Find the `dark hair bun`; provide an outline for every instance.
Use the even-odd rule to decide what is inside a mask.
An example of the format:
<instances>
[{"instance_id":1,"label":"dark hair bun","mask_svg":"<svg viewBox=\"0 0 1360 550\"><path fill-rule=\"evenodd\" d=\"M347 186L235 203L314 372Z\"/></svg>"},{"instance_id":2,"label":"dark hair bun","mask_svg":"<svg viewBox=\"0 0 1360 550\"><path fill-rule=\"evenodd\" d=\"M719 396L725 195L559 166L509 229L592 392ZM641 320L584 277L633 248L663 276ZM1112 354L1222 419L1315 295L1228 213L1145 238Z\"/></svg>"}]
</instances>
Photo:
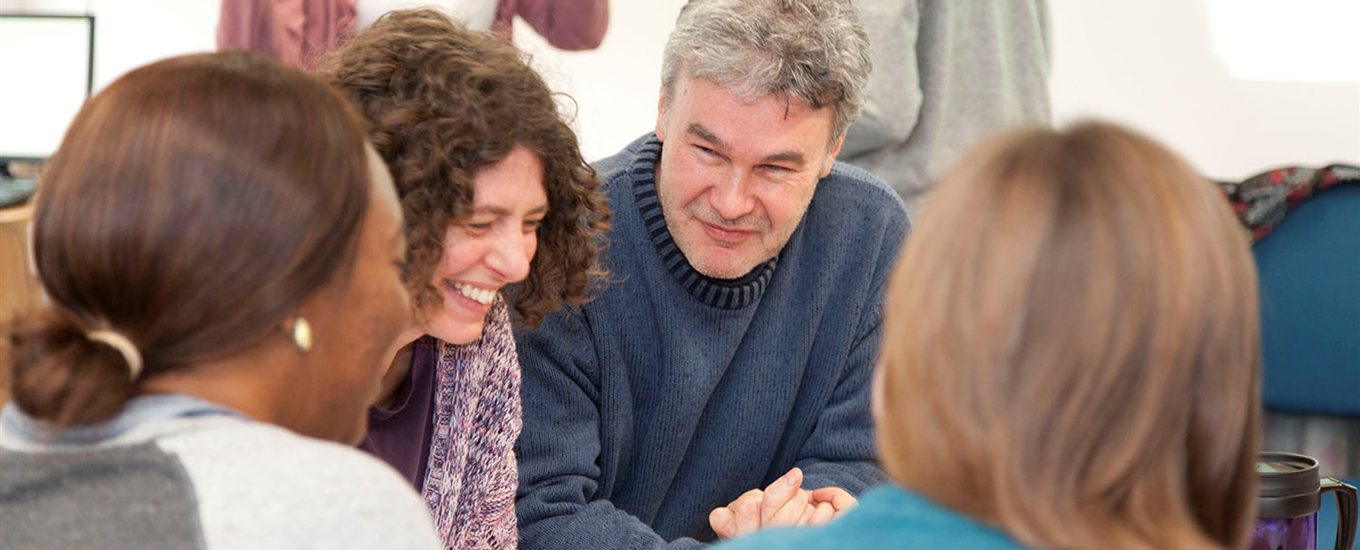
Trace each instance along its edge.
<instances>
[{"instance_id":1,"label":"dark hair bun","mask_svg":"<svg viewBox=\"0 0 1360 550\"><path fill-rule=\"evenodd\" d=\"M9 355L11 391L15 402L26 414L61 427L88 424L106 420L116 415L133 393L135 386L127 361L119 351L111 346L88 339L84 329L73 315L49 308L35 313L16 317L9 333Z\"/></svg>"}]
</instances>

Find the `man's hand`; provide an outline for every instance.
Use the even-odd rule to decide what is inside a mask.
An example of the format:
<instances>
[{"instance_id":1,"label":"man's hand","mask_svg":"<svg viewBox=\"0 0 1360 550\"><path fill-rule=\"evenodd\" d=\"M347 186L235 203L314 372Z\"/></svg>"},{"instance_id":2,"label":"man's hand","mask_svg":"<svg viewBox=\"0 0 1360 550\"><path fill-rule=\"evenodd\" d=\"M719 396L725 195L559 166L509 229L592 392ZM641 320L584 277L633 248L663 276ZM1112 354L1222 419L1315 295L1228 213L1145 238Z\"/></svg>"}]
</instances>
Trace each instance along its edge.
<instances>
[{"instance_id":1,"label":"man's hand","mask_svg":"<svg viewBox=\"0 0 1360 550\"><path fill-rule=\"evenodd\" d=\"M760 524L760 508L763 497L763 491L759 489L751 489L726 506L717 508L710 512L710 526L720 538L731 538L747 534L759 528Z\"/></svg>"},{"instance_id":2,"label":"man's hand","mask_svg":"<svg viewBox=\"0 0 1360 550\"><path fill-rule=\"evenodd\" d=\"M803 474L800 468L795 467L767 487L760 502L760 523L757 528L798 525L811 501L809 493L801 489Z\"/></svg>"},{"instance_id":3,"label":"man's hand","mask_svg":"<svg viewBox=\"0 0 1360 550\"><path fill-rule=\"evenodd\" d=\"M838 517L857 505L857 499L847 491L839 487L824 487L812 491L809 495L811 504L816 508L816 514L805 524L810 525L820 525Z\"/></svg>"},{"instance_id":4,"label":"man's hand","mask_svg":"<svg viewBox=\"0 0 1360 550\"><path fill-rule=\"evenodd\" d=\"M829 521L854 505L856 501L849 493L840 488L830 487L811 492L801 489L803 475L800 469L795 467L764 490L754 489L746 492L727 506L714 509L710 514L710 527L722 538L730 538L747 534L766 527L801 525L819 525Z\"/></svg>"}]
</instances>

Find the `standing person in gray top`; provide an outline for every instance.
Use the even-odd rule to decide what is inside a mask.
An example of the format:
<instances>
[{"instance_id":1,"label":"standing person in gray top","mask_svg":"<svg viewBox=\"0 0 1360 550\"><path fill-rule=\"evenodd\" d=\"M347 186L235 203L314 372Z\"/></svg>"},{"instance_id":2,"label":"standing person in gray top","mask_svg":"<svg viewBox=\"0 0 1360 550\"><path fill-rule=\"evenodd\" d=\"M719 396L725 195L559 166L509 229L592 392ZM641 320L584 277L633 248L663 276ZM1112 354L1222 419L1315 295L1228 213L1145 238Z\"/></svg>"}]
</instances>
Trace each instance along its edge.
<instances>
[{"instance_id":1,"label":"standing person in gray top","mask_svg":"<svg viewBox=\"0 0 1360 550\"><path fill-rule=\"evenodd\" d=\"M553 313L535 330L517 333L523 373L524 427L519 441L520 483L517 506L522 549L686 547L768 526L823 523L854 504L854 494L884 479L874 459L868 386L879 337L882 290L907 227L905 209L886 184L861 169L835 162L845 131L859 114L870 66L864 34L849 0L695 0L684 7L666 46L655 129L597 165L614 215L605 261L616 281L581 308Z\"/></svg>"},{"instance_id":2,"label":"standing person in gray top","mask_svg":"<svg viewBox=\"0 0 1360 550\"><path fill-rule=\"evenodd\" d=\"M1051 55L1047 0L855 0L870 40L874 71L870 78L868 101L863 115L849 131L840 159L864 168L886 180L898 192L914 215L931 183L943 175L965 151L993 132L1023 123L1048 123L1050 119L1049 71Z\"/></svg>"},{"instance_id":3,"label":"standing person in gray top","mask_svg":"<svg viewBox=\"0 0 1360 550\"><path fill-rule=\"evenodd\" d=\"M364 434L367 409L377 395L389 345L408 320L410 305L399 275L404 253L401 214L386 166L366 141L363 122L338 93L310 76L256 54L234 52L172 58L129 72L84 105L45 172L32 230L35 264L51 305L18 318L7 334L8 353L1 360L11 376L13 400L0 414L0 547L30 549L143 548L439 548L428 513L411 488L389 467L351 447Z\"/></svg>"}]
</instances>

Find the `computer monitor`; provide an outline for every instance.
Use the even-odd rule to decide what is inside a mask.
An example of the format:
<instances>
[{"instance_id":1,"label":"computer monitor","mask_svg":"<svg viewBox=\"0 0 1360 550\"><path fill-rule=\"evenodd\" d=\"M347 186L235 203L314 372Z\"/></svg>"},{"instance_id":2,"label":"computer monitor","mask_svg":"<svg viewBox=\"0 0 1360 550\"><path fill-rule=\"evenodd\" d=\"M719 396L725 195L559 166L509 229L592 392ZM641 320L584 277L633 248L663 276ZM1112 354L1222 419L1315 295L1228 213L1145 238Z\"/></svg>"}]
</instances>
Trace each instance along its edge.
<instances>
[{"instance_id":1,"label":"computer monitor","mask_svg":"<svg viewBox=\"0 0 1360 550\"><path fill-rule=\"evenodd\" d=\"M0 164L15 160L43 161L55 152L67 128L90 93L92 88L95 22L93 16L0 14Z\"/></svg>"}]
</instances>

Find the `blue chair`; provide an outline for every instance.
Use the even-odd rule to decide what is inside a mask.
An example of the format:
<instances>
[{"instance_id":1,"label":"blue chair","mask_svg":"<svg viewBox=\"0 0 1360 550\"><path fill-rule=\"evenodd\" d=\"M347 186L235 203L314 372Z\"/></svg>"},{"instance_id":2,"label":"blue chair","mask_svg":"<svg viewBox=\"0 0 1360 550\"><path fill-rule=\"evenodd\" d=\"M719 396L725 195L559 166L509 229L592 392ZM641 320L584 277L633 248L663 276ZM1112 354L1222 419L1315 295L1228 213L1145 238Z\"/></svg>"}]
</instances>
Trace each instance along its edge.
<instances>
[{"instance_id":1,"label":"blue chair","mask_svg":"<svg viewBox=\"0 0 1360 550\"><path fill-rule=\"evenodd\" d=\"M1263 398L1266 409L1297 414L1340 416L1360 419L1360 184L1344 183L1323 191L1299 205L1274 231L1255 245L1254 252L1258 268L1262 317L1262 345L1264 357ZM1333 548L1336 529L1336 502L1330 495L1325 498L1319 518L1319 548ZM1360 479L1352 478L1345 481L1355 486Z\"/></svg>"},{"instance_id":2,"label":"blue chair","mask_svg":"<svg viewBox=\"0 0 1360 550\"><path fill-rule=\"evenodd\" d=\"M1302 204L1270 234L1253 247L1259 272L1262 318L1262 344L1264 356L1263 399L1268 409L1307 414L1360 417L1360 184L1344 184L1322 191Z\"/></svg>"}]
</instances>

